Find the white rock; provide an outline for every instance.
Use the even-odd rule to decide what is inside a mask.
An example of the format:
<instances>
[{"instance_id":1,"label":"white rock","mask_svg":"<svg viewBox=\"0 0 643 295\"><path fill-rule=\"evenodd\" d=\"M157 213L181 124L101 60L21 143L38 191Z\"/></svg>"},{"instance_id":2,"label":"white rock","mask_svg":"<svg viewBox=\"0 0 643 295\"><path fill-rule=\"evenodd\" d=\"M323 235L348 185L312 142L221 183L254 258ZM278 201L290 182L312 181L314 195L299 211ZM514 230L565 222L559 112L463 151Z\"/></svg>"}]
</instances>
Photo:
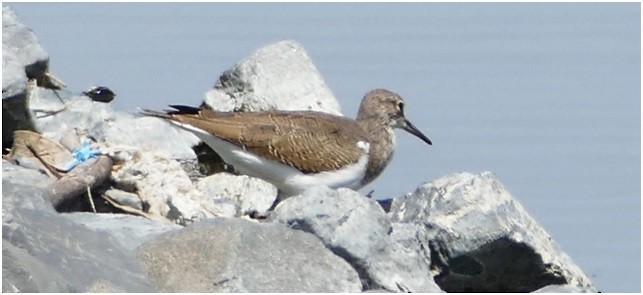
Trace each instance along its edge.
<instances>
[{"instance_id":1,"label":"white rock","mask_svg":"<svg viewBox=\"0 0 643 295\"><path fill-rule=\"evenodd\" d=\"M193 221L216 216L201 206L195 199L201 199L200 192L196 190L188 176L177 161L148 153L141 153L131 161L125 162L118 170L111 172L116 187L126 191L131 191L137 193L143 202L149 205L148 213L165 217L171 220L189 220Z\"/></svg>"},{"instance_id":2,"label":"white rock","mask_svg":"<svg viewBox=\"0 0 643 295\"><path fill-rule=\"evenodd\" d=\"M213 89L207 93L204 102L215 110L226 111L250 111L281 110L309 110L341 115L340 106L302 46L294 41L281 41L259 49L224 73Z\"/></svg>"},{"instance_id":3,"label":"white rock","mask_svg":"<svg viewBox=\"0 0 643 295\"><path fill-rule=\"evenodd\" d=\"M268 210L276 200L277 196L277 188L265 181L257 178L253 178L245 175L234 175L226 173L218 173L202 179L197 183L197 187L203 194L204 198L201 202L205 206L215 200L220 200L227 199L239 205L239 215L249 215L255 213L262 215L266 215Z\"/></svg>"},{"instance_id":4,"label":"white rock","mask_svg":"<svg viewBox=\"0 0 643 295\"><path fill-rule=\"evenodd\" d=\"M389 214L393 222L414 223L421 227L418 233L419 241L431 250L425 254L431 257L432 268L442 270L436 281L441 288L448 292L531 292L548 285L568 284L585 290L596 291L589 279L575 263L556 244L551 237L524 209L509 193L491 172L485 172L480 174L460 173L446 176L421 185L416 191L393 201Z\"/></svg>"}]
</instances>

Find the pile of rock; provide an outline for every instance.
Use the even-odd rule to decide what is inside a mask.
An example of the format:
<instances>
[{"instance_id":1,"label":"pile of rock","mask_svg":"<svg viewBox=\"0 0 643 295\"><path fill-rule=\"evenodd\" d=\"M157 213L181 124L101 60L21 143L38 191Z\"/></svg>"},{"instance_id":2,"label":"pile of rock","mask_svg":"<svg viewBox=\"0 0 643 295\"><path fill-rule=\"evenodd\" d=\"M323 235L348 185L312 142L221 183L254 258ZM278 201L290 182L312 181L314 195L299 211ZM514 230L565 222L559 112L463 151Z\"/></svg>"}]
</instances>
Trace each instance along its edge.
<instances>
[{"instance_id":1,"label":"pile of rock","mask_svg":"<svg viewBox=\"0 0 643 295\"><path fill-rule=\"evenodd\" d=\"M68 171L52 170L52 165L44 165L48 149L26 149L33 152L4 155L2 163L3 259L3 292L352 292L380 290L395 292L465 292L596 291L589 279L522 208L491 173L450 175L424 184L413 192L393 200L388 213L374 200L348 189L316 188L282 201L270 212L279 192L270 184L255 178L222 172L207 176L201 174L199 157L193 150L199 139L156 119L114 110L107 102L62 89L64 85L47 71L49 58L31 31L17 21L15 13L3 7L3 148L16 147L15 130L31 130L47 141L72 149L88 138L92 147L110 159L108 177L95 177L84 192L65 197L65 202L53 202L52 196L81 165ZM204 102L218 110L243 111L274 109L323 111L341 115L339 105L301 45L290 40L263 47L224 73L215 87L206 94ZM269 216L263 219L249 218L256 216Z\"/></svg>"}]
</instances>

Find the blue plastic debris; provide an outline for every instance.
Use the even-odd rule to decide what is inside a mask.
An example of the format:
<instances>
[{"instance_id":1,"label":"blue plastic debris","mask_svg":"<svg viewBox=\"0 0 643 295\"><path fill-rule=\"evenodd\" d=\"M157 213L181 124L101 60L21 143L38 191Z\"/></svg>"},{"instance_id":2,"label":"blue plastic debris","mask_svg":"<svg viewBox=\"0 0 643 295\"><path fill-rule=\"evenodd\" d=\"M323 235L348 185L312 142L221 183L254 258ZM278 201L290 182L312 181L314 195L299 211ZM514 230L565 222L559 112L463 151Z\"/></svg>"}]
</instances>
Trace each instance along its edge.
<instances>
[{"instance_id":1,"label":"blue plastic debris","mask_svg":"<svg viewBox=\"0 0 643 295\"><path fill-rule=\"evenodd\" d=\"M72 169L76 166L89 159L100 155L100 151L90 147L91 142L87 139L84 139L80 148L75 149L72 153L73 159L66 163L62 170L68 171Z\"/></svg>"}]
</instances>

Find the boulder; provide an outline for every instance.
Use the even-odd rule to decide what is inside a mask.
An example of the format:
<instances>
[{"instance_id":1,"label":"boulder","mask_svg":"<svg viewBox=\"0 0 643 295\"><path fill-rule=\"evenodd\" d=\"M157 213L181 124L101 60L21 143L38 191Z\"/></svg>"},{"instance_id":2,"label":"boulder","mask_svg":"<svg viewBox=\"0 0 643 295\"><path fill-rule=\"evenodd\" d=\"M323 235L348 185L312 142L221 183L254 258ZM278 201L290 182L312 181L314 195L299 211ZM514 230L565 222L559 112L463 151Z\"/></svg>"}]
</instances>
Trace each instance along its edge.
<instances>
[{"instance_id":1,"label":"boulder","mask_svg":"<svg viewBox=\"0 0 643 295\"><path fill-rule=\"evenodd\" d=\"M17 15L9 8L3 6L2 16L2 128L3 148L11 147L13 131L21 129L34 130L31 121L31 113L27 110L26 91L28 76L32 78L45 75L48 65L49 57L43 48L39 44L35 35L32 31L18 21Z\"/></svg>"},{"instance_id":2,"label":"boulder","mask_svg":"<svg viewBox=\"0 0 643 295\"><path fill-rule=\"evenodd\" d=\"M221 75L214 88L206 93L204 103L217 111L255 111L278 110L309 110L341 115L340 106L303 47L295 41L287 40L268 45L257 50Z\"/></svg>"},{"instance_id":3,"label":"boulder","mask_svg":"<svg viewBox=\"0 0 643 295\"><path fill-rule=\"evenodd\" d=\"M46 189L54 181L49 176L37 170L21 167L3 159L2 162L2 206L3 218L10 216L12 211L18 208L23 208L36 210L47 213L54 213L55 211L53 206L47 195Z\"/></svg>"},{"instance_id":4,"label":"boulder","mask_svg":"<svg viewBox=\"0 0 643 295\"><path fill-rule=\"evenodd\" d=\"M151 292L155 290L142 272L132 252L122 247L108 235L88 229L54 213L49 213L23 208L12 210L10 218L3 218L2 234L3 240L3 292L95 292L99 291L114 292Z\"/></svg>"},{"instance_id":5,"label":"boulder","mask_svg":"<svg viewBox=\"0 0 643 295\"><path fill-rule=\"evenodd\" d=\"M480 174L460 173L446 176L422 185L415 191L393 201L389 215L393 222L412 223L420 226L418 233L418 242L427 250L424 255L431 261L431 268L440 271L435 280L442 290L449 292L531 292L549 285L571 285L581 290L596 291L589 279L571 259L568 255L563 252L546 232L507 191L491 172L485 172Z\"/></svg>"},{"instance_id":6,"label":"boulder","mask_svg":"<svg viewBox=\"0 0 643 295\"><path fill-rule=\"evenodd\" d=\"M243 175L234 175L227 173L218 173L202 179L197 184L197 189L201 191L203 198L200 202L204 208L209 208L215 212L220 210L219 204L234 204L234 208L238 208L238 212L229 217L233 217L237 215L265 216L277 197L277 188L264 180Z\"/></svg>"},{"instance_id":7,"label":"boulder","mask_svg":"<svg viewBox=\"0 0 643 295\"><path fill-rule=\"evenodd\" d=\"M68 135L87 136L97 141L102 150L109 153L132 153L137 150L152 153L172 159L197 159L191 147L199 142L198 138L191 133L178 129L163 121L156 118L139 117L127 112L113 110L112 105L93 101L86 96L72 93L64 90L56 90L37 87L30 89L28 93L29 111L33 113L33 123L35 130L52 140L60 141Z\"/></svg>"},{"instance_id":8,"label":"boulder","mask_svg":"<svg viewBox=\"0 0 643 295\"><path fill-rule=\"evenodd\" d=\"M440 290L431 277L428 266L418 254L394 241L391 235L392 228L388 217L376 201L365 197L352 190L342 188L335 190L324 187L316 187L306 191L303 195L291 197L278 204L269 220L286 224L290 227L310 232L319 238L327 247L350 263L359 273L365 290L382 288L393 292L439 292Z\"/></svg>"},{"instance_id":9,"label":"boulder","mask_svg":"<svg viewBox=\"0 0 643 295\"><path fill-rule=\"evenodd\" d=\"M116 170L112 174L115 187L128 192L136 193L144 204L146 208L145 212L152 216L160 217L174 222L183 223L196 221L209 217L215 217L216 215L202 206L197 200L202 199L201 192L197 190L186 173L177 161L158 155L143 152L135 154L131 161L126 161Z\"/></svg>"},{"instance_id":10,"label":"boulder","mask_svg":"<svg viewBox=\"0 0 643 295\"><path fill-rule=\"evenodd\" d=\"M34 78L44 76L47 71L49 61L49 57L42 46L39 43L34 33L19 21L14 11L8 7L2 7L2 53L3 57L2 82L2 88L3 106L5 99L13 99L25 92L28 78ZM5 112L3 108L3 119Z\"/></svg>"},{"instance_id":11,"label":"boulder","mask_svg":"<svg viewBox=\"0 0 643 295\"><path fill-rule=\"evenodd\" d=\"M75 292L74 287L69 284L66 279L56 272L55 269L47 265L26 251L7 242L2 242L2 293L19 293L17 292L31 293L43 292L50 293L63 293Z\"/></svg>"},{"instance_id":12,"label":"boulder","mask_svg":"<svg viewBox=\"0 0 643 295\"><path fill-rule=\"evenodd\" d=\"M138 248L139 258L149 276L159 288L161 292L359 292L361 287L357 273L343 260L324 248L323 244L312 235L277 224L262 224L240 219L220 218L193 224L181 231L168 233Z\"/></svg>"},{"instance_id":13,"label":"boulder","mask_svg":"<svg viewBox=\"0 0 643 295\"><path fill-rule=\"evenodd\" d=\"M124 248L131 251L135 250L137 247L167 232L177 230L183 229L183 227L174 223L155 221L142 217L125 214L98 214L86 212L63 213L61 216L68 219L76 224L82 225L96 232L103 232L108 235L120 244Z\"/></svg>"}]
</instances>

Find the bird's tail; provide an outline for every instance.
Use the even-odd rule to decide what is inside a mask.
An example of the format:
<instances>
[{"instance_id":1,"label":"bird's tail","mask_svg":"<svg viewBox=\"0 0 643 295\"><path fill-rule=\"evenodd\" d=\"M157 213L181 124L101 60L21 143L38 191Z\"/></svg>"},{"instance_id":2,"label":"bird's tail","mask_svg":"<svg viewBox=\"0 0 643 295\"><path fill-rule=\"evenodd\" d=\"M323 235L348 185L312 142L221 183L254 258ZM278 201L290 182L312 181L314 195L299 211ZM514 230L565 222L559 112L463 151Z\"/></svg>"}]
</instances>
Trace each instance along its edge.
<instances>
[{"instance_id":1,"label":"bird's tail","mask_svg":"<svg viewBox=\"0 0 643 295\"><path fill-rule=\"evenodd\" d=\"M170 105L170 107L174 109L170 110L167 109L162 111L150 110L151 109L138 108L138 114L142 116L149 116L161 118L166 119L170 118L172 115L181 114L197 114L200 112L200 108L182 105Z\"/></svg>"}]
</instances>

